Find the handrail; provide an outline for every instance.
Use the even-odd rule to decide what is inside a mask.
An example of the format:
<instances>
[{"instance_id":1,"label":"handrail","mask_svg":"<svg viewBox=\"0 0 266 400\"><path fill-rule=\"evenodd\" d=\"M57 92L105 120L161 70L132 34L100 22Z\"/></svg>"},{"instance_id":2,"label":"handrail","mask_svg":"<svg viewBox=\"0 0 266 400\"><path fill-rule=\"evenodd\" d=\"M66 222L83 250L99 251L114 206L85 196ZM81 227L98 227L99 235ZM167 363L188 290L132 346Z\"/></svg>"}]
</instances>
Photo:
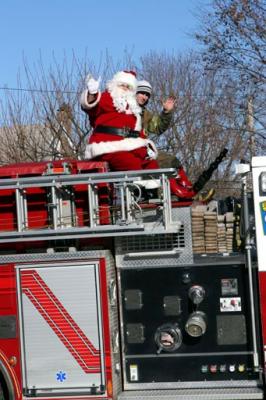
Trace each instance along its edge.
<instances>
[{"instance_id":1,"label":"handrail","mask_svg":"<svg viewBox=\"0 0 266 400\"><path fill-rule=\"evenodd\" d=\"M55 184L61 184L62 186L84 184L113 183L119 181L132 182L141 181L145 177L149 176L153 178L160 177L163 173L167 176L171 176L175 175L176 171L173 167L168 169L147 170L137 171L128 171L101 173L78 174L66 175L46 175L34 177L24 177L16 178L0 179L0 190L5 189L12 189L38 187L42 187L55 186Z\"/></svg>"},{"instance_id":2,"label":"handrail","mask_svg":"<svg viewBox=\"0 0 266 400\"><path fill-rule=\"evenodd\" d=\"M180 226L179 221L172 222L172 210L170 188L168 177L177 174L174 168L164 169L133 171L125 171L96 173L48 175L0 179L0 203L2 190L13 190L16 198L14 207L10 202L10 208L15 207L16 221L12 221L17 229L0 229L0 243L20 241L66 239L103 236L104 237L140 234L157 234L177 232ZM133 190L137 187L141 188L142 180L155 179L161 184L161 198L160 203L157 207L158 214L156 221L144 217L150 212L143 210L134 196ZM33 192L27 189L35 189L46 188L47 197L45 197L41 206L46 210L47 225L33 225L28 202L31 198ZM82 220L81 224L76 223L77 219L76 200L79 201L79 186L82 187L83 195L87 192L87 202L82 205L88 216L88 220ZM116 200L115 204L102 203L101 183L107 190L106 196L110 202L109 196L111 192ZM102 218L103 214L108 216Z\"/></svg>"}]
</instances>

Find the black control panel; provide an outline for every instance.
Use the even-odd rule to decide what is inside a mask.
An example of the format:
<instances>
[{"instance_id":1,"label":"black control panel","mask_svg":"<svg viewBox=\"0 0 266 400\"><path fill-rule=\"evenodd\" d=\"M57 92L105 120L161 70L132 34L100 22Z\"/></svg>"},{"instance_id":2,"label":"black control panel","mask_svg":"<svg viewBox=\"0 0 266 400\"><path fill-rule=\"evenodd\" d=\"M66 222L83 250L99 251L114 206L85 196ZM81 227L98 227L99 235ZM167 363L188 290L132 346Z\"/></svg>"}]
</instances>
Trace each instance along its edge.
<instances>
[{"instance_id":1,"label":"black control panel","mask_svg":"<svg viewBox=\"0 0 266 400\"><path fill-rule=\"evenodd\" d=\"M124 360L127 382L133 383L174 382L256 379L258 375L257 368L254 368L253 349L248 273L244 263L238 262L230 263L218 262L212 264L194 264L189 266L136 268L121 270L121 297L122 305Z\"/></svg>"}]
</instances>

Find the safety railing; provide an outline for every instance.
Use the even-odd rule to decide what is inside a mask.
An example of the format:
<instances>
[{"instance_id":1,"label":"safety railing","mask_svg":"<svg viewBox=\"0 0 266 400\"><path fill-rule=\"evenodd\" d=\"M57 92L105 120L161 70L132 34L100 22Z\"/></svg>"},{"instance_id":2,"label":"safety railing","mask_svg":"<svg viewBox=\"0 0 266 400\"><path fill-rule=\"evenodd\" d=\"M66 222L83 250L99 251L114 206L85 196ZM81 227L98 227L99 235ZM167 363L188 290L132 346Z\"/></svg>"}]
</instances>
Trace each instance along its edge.
<instances>
[{"instance_id":1,"label":"safety railing","mask_svg":"<svg viewBox=\"0 0 266 400\"><path fill-rule=\"evenodd\" d=\"M95 237L121 236L125 235L173 233L178 231L181 223L172 220L172 211L170 190L168 177L175 175L175 169L165 169L138 171L76 174L45 175L41 176L6 179L0 179L0 243L7 242ZM148 208L143 206L142 192L143 184L147 186L147 182L153 186L158 186L159 197Z\"/></svg>"}]
</instances>

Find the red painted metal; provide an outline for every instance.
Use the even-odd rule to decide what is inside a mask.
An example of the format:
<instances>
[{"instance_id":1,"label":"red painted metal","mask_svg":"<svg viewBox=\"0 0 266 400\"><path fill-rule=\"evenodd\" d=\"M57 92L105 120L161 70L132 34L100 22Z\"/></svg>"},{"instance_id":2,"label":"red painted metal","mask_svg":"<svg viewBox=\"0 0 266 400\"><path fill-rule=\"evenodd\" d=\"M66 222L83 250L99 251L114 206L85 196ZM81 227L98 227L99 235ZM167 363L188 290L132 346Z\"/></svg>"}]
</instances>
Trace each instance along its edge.
<instances>
[{"instance_id":1,"label":"red painted metal","mask_svg":"<svg viewBox=\"0 0 266 400\"><path fill-rule=\"evenodd\" d=\"M48 165L50 165L55 169L55 173L62 172L63 164L67 163L70 168L70 172L73 174L85 173L104 172L108 171L108 167L105 162L87 161L81 161L69 159L63 159L65 160L49 161L35 162L23 163L9 164L5 166L0 166L0 179L15 178L23 177L40 176L47 172Z\"/></svg>"},{"instance_id":2,"label":"red painted metal","mask_svg":"<svg viewBox=\"0 0 266 400\"><path fill-rule=\"evenodd\" d=\"M16 338L0 339L0 359L8 373L9 373L10 379L14 388L14 392L17 400L21 399L22 393L22 387L21 383L22 379L21 374L21 364L20 362L21 358L19 340L19 333L17 328L17 334ZM18 325L18 316L17 293L14 265L10 264L11 265L0 265L0 316L15 316L17 321L17 327ZM9 364L10 357L16 357L17 363L14 367Z\"/></svg>"},{"instance_id":3,"label":"red painted metal","mask_svg":"<svg viewBox=\"0 0 266 400\"><path fill-rule=\"evenodd\" d=\"M266 344L266 271L260 271L259 274L260 297L261 317L262 332L263 340L263 344L265 348Z\"/></svg>"}]
</instances>

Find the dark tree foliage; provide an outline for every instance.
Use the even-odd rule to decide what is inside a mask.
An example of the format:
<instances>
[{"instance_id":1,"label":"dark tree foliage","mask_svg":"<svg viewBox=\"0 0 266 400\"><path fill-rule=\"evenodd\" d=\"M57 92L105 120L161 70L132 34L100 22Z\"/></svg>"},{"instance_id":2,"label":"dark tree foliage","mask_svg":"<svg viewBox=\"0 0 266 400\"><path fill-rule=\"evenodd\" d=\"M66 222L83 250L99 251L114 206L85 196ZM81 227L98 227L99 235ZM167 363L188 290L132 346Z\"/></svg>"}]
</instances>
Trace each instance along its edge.
<instances>
[{"instance_id":1,"label":"dark tree foliage","mask_svg":"<svg viewBox=\"0 0 266 400\"><path fill-rule=\"evenodd\" d=\"M196 35L197 39L201 41L206 46L205 59L210 67L220 67L233 70L240 79L242 86L251 84L260 85L264 85L266 80L266 11L266 6L264 0L213 0L213 11L204 16L202 20L204 24L202 32Z\"/></svg>"},{"instance_id":2,"label":"dark tree foliage","mask_svg":"<svg viewBox=\"0 0 266 400\"><path fill-rule=\"evenodd\" d=\"M201 12L200 18L202 25L201 31L196 34L196 38L203 44L203 58L207 70L217 70L221 76L230 76L234 81L236 90L239 92L239 96L247 105L247 131L249 130L251 135L254 135L256 153L259 154L265 150L266 128L265 95L266 73L266 5L265 0L213 0L211 9L207 12L206 10Z\"/></svg>"}]
</instances>

